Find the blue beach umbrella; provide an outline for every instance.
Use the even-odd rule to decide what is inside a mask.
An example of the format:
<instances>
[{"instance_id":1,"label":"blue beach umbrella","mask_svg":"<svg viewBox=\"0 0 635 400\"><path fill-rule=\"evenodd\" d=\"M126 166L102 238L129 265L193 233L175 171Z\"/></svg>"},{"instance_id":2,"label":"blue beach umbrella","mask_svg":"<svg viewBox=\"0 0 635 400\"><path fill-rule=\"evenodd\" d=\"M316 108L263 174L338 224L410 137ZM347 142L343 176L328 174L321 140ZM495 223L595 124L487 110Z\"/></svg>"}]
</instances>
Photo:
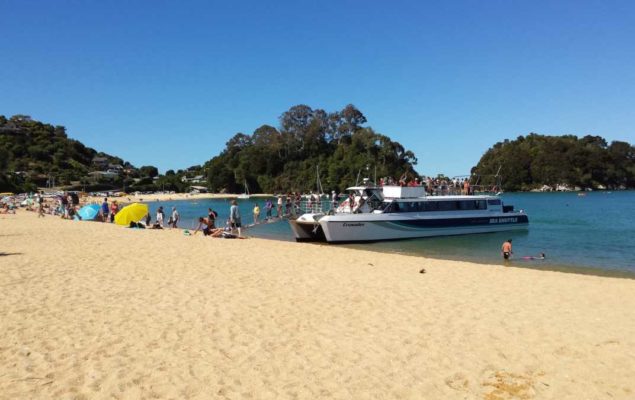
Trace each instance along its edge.
<instances>
[{"instance_id":1,"label":"blue beach umbrella","mask_svg":"<svg viewBox=\"0 0 635 400\"><path fill-rule=\"evenodd\" d=\"M94 220L99 213L100 206L96 204L91 204L85 206L80 209L77 213L81 218L83 220Z\"/></svg>"}]
</instances>

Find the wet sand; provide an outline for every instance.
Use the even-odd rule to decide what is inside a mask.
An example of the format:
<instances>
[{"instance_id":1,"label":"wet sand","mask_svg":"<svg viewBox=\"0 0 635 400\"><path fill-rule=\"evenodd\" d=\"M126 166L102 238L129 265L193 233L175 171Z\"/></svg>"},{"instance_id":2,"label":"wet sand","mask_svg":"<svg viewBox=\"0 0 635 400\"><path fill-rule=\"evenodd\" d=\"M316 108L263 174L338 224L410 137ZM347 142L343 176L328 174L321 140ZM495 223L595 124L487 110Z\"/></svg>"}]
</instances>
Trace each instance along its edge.
<instances>
[{"instance_id":1,"label":"wet sand","mask_svg":"<svg viewBox=\"0 0 635 400\"><path fill-rule=\"evenodd\" d=\"M326 246L252 239L230 240L185 235L180 231L131 230L109 224L65 221L49 216L38 219L35 213L22 211L15 215L0 215L0 314L0 398L125 399L151 398L306 399L559 399L598 398L630 399L635 397L635 280L419 258Z\"/></svg>"}]
</instances>

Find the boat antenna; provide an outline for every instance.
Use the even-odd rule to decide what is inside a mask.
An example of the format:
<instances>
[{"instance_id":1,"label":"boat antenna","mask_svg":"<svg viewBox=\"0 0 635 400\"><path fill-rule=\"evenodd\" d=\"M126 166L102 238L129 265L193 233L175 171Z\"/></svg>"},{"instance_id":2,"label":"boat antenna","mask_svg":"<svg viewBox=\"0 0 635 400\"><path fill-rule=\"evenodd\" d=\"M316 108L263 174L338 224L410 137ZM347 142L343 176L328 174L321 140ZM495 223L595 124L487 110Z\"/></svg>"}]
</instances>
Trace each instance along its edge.
<instances>
[{"instance_id":1,"label":"boat antenna","mask_svg":"<svg viewBox=\"0 0 635 400\"><path fill-rule=\"evenodd\" d=\"M358 186L359 181L359 177L361 173L361 168L358 172L356 180L355 186Z\"/></svg>"},{"instance_id":2,"label":"boat antenna","mask_svg":"<svg viewBox=\"0 0 635 400\"><path fill-rule=\"evenodd\" d=\"M319 169L319 165L316 165L316 182L318 194L323 194L323 190L320 179Z\"/></svg>"},{"instance_id":3,"label":"boat antenna","mask_svg":"<svg viewBox=\"0 0 635 400\"><path fill-rule=\"evenodd\" d=\"M500 195L502 192L502 178L499 174L502 167L502 164L499 164L499 166L495 176L495 183L497 190L497 191L496 195Z\"/></svg>"}]
</instances>

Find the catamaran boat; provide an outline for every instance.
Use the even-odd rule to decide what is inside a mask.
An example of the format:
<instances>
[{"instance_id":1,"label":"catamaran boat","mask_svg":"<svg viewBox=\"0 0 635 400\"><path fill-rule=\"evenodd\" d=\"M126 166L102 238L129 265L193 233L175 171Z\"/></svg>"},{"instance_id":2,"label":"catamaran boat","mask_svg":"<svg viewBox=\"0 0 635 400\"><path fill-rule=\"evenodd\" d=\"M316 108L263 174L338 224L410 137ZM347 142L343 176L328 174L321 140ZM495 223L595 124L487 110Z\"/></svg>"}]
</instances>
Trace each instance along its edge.
<instances>
[{"instance_id":1,"label":"catamaran boat","mask_svg":"<svg viewBox=\"0 0 635 400\"><path fill-rule=\"evenodd\" d=\"M454 195L430 196L426 194L425 187L377 186L357 186L346 189L353 195L327 213L321 212L311 212L289 221L297 241L360 242L405 239L438 236L507 231L528 228L528 216L521 210L516 212L513 206L504 204L500 197L493 195Z\"/></svg>"}]
</instances>

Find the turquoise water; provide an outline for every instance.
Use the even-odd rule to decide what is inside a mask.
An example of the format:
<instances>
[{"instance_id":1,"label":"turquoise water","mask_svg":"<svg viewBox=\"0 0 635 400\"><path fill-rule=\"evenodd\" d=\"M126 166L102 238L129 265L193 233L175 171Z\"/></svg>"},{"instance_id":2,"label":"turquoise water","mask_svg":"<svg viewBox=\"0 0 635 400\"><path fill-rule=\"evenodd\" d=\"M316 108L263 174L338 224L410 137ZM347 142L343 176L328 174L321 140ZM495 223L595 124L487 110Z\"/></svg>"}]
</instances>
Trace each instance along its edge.
<instances>
[{"instance_id":1,"label":"turquoise water","mask_svg":"<svg viewBox=\"0 0 635 400\"><path fill-rule=\"evenodd\" d=\"M579 196L575 193L512 193L502 195L504 202L524 210L530 217L530 229L525 231L431 238L350 245L344 246L370 250L419 255L436 258L488 263L501 263L500 248L503 241L509 238L513 239L514 258L511 264L523 267L598 272L635 274L635 191L602 192L598 191ZM225 220L229 213L229 200L197 200L191 201L155 202L149 204L154 215L157 205L163 205L167 215L173 205L177 206L183 220L181 227L192 228L197 217L206 215L208 206L219 213L219 221ZM264 238L293 241L292 233L286 220L273 223L261 224L246 230L248 235ZM243 224L252 223L252 209L255 202L259 202L264 217L264 199L239 201ZM523 260L522 256L536 256L541 253L547 254L546 260Z\"/></svg>"}]
</instances>

